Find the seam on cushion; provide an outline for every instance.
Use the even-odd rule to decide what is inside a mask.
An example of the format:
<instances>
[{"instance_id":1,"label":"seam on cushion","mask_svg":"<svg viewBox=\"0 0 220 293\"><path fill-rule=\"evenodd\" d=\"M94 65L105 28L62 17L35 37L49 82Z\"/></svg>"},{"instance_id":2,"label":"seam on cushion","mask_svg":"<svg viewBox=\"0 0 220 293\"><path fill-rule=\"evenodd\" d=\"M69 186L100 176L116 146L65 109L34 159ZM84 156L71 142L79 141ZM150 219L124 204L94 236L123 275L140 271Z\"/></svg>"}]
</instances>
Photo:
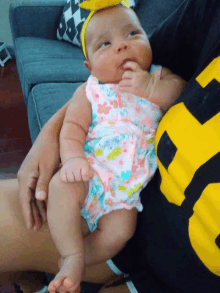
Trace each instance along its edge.
<instances>
[{"instance_id":1,"label":"seam on cushion","mask_svg":"<svg viewBox=\"0 0 220 293\"><path fill-rule=\"evenodd\" d=\"M28 97L26 88L25 75L23 63L21 60L21 58L20 58L19 57L18 61L21 67L22 70L21 75L22 73L22 77L23 91L24 89L23 95L24 93L24 99L25 99L28 105ZM27 83L29 82L27 77ZM20 60L20 62L19 62L19 58Z\"/></svg>"},{"instance_id":2,"label":"seam on cushion","mask_svg":"<svg viewBox=\"0 0 220 293\"><path fill-rule=\"evenodd\" d=\"M24 84L27 86L27 90L26 88L25 90L27 94L27 100L30 93L31 90L29 92L30 87L31 89L30 85L28 77L28 74L25 74L24 70L24 66L23 69L23 75L25 76L27 83Z\"/></svg>"},{"instance_id":3,"label":"seam on cushion","mask_svg":"<svg viewBox=\"0 0 220 293\"><path fill-rule=\"evenodd\" d=\"M38 113L37 105L35 100L34 89L33 87L32 91L33 101L35 109L37 120L41 131L42 129L42 125L40 121L40 117Z\"/></svg>"},{"instance_id":4,"label":"seam on cushion","mask_svg":"<svg viewBox=\"0 0 220 293\"><path fill-rule=\"evenodd\" d=\"M29 7L33 8L31 7L36 8L40 8L38 7L43 8L41 7L45 8L45 7L50 9L52 6L52 8L57 7L64 7L66 3L65 0L64 2L59 4L57 3L59 5L48 5L49 1L47 4L45 1L45 5L39 5L34 4L32 5L28 5L30 4L29 2L27 3L23 3L23 5L18 4L20 5L13 7L13 9L17 9L26 7L30 8ZM24 4L28 4L26 5Z\"/></svg>"}]
</instances>

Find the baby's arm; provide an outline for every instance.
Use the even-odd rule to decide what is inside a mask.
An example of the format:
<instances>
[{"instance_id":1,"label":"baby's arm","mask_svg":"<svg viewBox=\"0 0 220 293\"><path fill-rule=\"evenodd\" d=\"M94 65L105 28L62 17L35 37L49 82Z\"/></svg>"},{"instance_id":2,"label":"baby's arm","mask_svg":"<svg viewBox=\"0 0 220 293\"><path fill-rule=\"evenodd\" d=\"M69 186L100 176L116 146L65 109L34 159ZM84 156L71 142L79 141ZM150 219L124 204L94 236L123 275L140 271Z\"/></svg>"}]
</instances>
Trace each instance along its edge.
<instances>
[{"instance_id":1,"label":"baby's arm","mask_svg":"<svg viewBox=\"0 0 220 293\"><path fill-rule=\"evenodd\" d=\"M89 127L91 123L91 105L86 96L85 87L86 89L86 83L85 83L79 87L74 94L73 100L68 107L60 134L60 152L62 165L61 174L61 179L66 182L82 181L80 180L86 181L93 177L93 170L86 158L84 152L84 146Z\"/></svg>"},{"instance_id":2,"label":"baby's arm","mask_svg":"<svg viewBox=\"0 0 220 293\"><path fill-rule=\"evenodd\" d=\"M140 67L138 63L131 61L127 61L124 66L125 71L119 84L119 90L123 92L128 92L147 99L152 102L158 105L162 109L166 110L172 106L185 89L187 83L180 77L172 73L168 68L162 67L162 71L161 78L154 77L148 72L144 70Z\"/></svg>"},{"instance_id":3,"label":"baby's arm","mask_svg":"<svg viewBox=\"0 0 220 293\"><path fill-rule=\"evenodd\" d=\"M177 75L172 73L172 71L164 67L162 67L161 79L154 77L150 77L146 90L146 95L145 97L150 101L156 104L161 108L165 110L169 109L176 101L178 98L183 92L187 84L187 82Z\"/></svg>"}]
</instances>

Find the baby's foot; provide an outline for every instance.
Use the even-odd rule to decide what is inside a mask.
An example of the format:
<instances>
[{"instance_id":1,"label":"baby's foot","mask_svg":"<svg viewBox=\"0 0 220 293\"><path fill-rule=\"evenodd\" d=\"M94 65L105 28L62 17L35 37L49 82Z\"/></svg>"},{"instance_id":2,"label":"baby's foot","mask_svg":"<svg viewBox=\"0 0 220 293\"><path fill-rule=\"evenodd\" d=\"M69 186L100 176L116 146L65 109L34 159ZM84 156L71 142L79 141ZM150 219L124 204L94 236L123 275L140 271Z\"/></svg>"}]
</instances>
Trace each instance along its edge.
<instances>
[{"instance_id":1,"label":"baby's foot","mask_svg":"<svg viewBox=\"0 0 220 293\"><path fill-rule=\"evenodd\" d=\"M64 258L62 262L62 266L59 272L55 277L50 283L48 287L48 291L51 293L62 292L79 293L80 291L80 282L81 282L84 265L84 261L83 256L73 255L71 255L65 258Z\"/></svg>"}]
</instances>

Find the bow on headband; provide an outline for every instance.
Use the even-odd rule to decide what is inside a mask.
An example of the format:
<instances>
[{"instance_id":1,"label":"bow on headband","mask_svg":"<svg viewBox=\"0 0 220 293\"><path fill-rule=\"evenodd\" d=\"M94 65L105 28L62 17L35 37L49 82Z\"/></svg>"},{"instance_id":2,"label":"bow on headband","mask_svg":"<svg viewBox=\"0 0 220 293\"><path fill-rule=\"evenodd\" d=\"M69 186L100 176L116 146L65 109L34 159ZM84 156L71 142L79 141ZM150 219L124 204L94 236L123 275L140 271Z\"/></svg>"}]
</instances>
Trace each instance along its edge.
<instances>
[{"instance_id":1,"label":"bow on headband","mask_svg":"<svg viewBox=\"0 0 220 293\"><path fill-rule=\"evenodd\" d=\"M84 9L91 10L98 10L103 9L107 7L114 6L119 4L123 1L121 0L91 0L89 1L85 1L79 4L80 7Z\"/></svg>"},{"instance_id":2,"label":"bow on headband","mask_svg":"<svg viewBox=\"0 0 220 293\"><path fill-rule=\"evenodd\" d=\"M85 34L86 28L91 18L96 11L112 6L114 6L120 4L121 4L129 8L130 5L129 0L91 0L89 1L85 1L79 4L79 7L84 9L91 10L91 11L83 25L81 33L81 42L84 55L87 59L86 51L85 42Z\"/></svg>"}]
</instances>

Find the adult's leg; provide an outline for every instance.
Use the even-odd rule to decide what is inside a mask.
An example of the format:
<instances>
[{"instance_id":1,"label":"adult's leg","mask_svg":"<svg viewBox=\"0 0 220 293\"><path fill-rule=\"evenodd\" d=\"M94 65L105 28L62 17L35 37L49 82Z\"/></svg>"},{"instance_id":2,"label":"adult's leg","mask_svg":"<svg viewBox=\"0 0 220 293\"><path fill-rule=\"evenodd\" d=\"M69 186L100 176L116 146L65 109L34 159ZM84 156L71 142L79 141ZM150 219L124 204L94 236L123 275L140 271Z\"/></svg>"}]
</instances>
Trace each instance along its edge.
<instances>
[{"instance_id":1,"label":"adult's leg","mask_svg":"<svg viewBox=\"0 0 220 293\"><path fill-rule=\"evenodd\" d=\"M22 211L18 196L18 183L16 179L12 180L6 180L0 181L0 191L1 189L0 198L0 235L2 235L0 243L0 248L1 252L0 257L0 271L6 272L13 271L44 271L54 273L58 270L57 262L59 258L58 252L53 242L49 232L48 226L45 225L38 231L27 230L22 214Z\"/></svg>"},{"instance_id":2,"label":"adult's leg","mask_svg":"<svg viewBox=\"0 0 220 293\"><path fill-rule=\"evenodd\" d=\"M130 293L130 291L127 286L128 285L124 284L116 287L111 287L104 289L102 289L98 292L101 293Z\"/></svg>"},{"instance_id":3,"label":"adult's leg","mask_svg":"<svg viewBox=\"0 0 220 293\"><path fill-rule=\"evenodd\" d=\"M46 278L45 274L46 273L34 271L36 272L30 271L23 271L19 272L0 272L0 284L13 283L15 283L19 285L23 293L32 293L40 290L45 286L46 282Z\"/></svg>"},{"instance_id":4,"label":"adult's leg","mask_svg":"<svg viewBox=\"0 0 220 293\"><path fill-rule=\"evenodd\" d=\"M33 271L40 271L55 274L58 272L58 260L60 256L53 241L47 224L44 224L39 231L32 231L27 229L22 215L22 211L18 196L18 183L16 179L4 180L0 181L0 233L1 237L0 242L0 272L4 272ZM97 283L102 283L114 276L114 275L105 263L104 263L86 268L84 280L85 281ZM82 221L82 225L83 235L88 234L89 231L84 219Z\"/></svg>"}]
</instances>

